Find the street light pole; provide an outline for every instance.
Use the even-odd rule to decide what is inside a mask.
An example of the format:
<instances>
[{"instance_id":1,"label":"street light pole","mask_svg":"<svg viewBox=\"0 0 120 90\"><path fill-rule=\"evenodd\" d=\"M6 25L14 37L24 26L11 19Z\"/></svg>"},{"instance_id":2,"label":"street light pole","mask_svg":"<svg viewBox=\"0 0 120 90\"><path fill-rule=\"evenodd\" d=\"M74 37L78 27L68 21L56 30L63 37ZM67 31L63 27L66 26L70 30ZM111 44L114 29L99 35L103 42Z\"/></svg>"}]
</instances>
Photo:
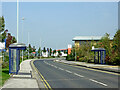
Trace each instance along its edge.
<instances>
[{"instance_id":1,"label":"street light pole","mask_svg":"<svg viewBox=\"0 0 120 90\"><path fill-rule=\"evenodd\" d=\"M22 27L22 44L23 42L23 29L24 21L24 17L21 19L23 20ZM22 62L23 60L23 49L22 51Z\"/></svg>"},{"instance_id":2,"label":"street light pole","mask_svg":"<svg viewBox=\"0 0 120 90\"><path fill-rule=\"evenodd\" d=\"M29 31L28 33L28 60L29 58Z\"/></svg>"},{"instance_id":3,"label":"street light pole","mask_svg":"<svg viewBox=\"0 0 120 90\"><path fill-rule=\"evenodd\" d=\"M19 24L19 0L17 0L17 44L19 41L18 40L18 36Z\"/></svg>"},{"instance_id":4,"label":"street light pole","mask_svg":"<svg viewBox=\"0 0 120 90\"><path fill-rule=\"evenodd\" d=\"M41 58L41 37L40 39L40 60Z\"/></svg>"},{"instance_id":5,"label":"street light pole","mask_svg":"<svg viewBox=\"0 0 120 90\"><path fill-rule=\"evenodd\" d=\"M75 62L76 60L76 45L75 47Z\"/></svg>"}]
</instances>

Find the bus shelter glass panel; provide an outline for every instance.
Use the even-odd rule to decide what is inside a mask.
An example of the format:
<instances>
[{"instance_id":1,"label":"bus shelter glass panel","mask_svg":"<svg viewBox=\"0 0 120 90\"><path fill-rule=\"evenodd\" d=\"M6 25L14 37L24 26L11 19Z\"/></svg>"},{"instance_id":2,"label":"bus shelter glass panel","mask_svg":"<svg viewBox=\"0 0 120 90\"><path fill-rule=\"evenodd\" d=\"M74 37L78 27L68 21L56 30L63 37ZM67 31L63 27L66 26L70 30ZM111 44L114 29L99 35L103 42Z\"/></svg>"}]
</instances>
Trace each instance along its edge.
<instances>
[{"instance_id":1,"label":"bus shelter glass panel","mask_svg":"<svg viewBox=\"0 0 120 90\"><path fill-rule=\"evenodd\" d=\"M15 49L11 49L11 72L16 72L17 67L16 69L17 62L16 61L17 55L16 57L17 50Z\"/></svg>"}]
</instances>

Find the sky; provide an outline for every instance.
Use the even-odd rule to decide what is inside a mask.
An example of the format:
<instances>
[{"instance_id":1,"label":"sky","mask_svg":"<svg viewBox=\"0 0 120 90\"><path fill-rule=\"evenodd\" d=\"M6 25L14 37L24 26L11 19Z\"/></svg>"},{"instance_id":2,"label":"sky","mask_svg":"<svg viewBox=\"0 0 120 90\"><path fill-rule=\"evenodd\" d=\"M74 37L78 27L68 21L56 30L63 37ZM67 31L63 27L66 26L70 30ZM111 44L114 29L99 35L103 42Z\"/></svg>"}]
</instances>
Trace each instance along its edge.
<instances>
[{"instance_id":1,"label":"sky","mask_svg":"<svg viewBox=\"0 0 120 90\"><path fill-rule=\"evenodd\" d=\"M106 32L107 33L109 33L112 37L115 34L118 28L118 3L116 2L20 2L19 5L19 42L23 42L27 45L28 45L28 31L29 33L29 43L37 48L41 45L41 47L46 47L56 49L64 49L68 47L68 44L73 44L72 39L76 36L104 36ZM2 5L2 14L5 18L5 28L9 30L9 32L13 34L12 35L16 37L17 33L17 6L16 2L3 2ZM26 18L23 22L22 17ZM23 36L23 41L22 40L22 36ZM23 35L22 34L22 30L23 31Z\"/></svg>"}]
</instances>

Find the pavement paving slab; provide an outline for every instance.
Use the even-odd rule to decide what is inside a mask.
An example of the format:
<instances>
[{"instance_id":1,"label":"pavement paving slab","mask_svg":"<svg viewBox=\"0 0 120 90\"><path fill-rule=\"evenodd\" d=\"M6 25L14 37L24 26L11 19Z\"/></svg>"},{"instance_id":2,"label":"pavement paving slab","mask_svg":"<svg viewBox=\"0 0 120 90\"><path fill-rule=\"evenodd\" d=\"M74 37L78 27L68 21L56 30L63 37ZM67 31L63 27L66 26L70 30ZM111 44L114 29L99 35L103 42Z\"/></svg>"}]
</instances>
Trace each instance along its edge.
<instances>
[{"instance_id":1,"label":"pavement paving slab","mask_svg":"<svg viewBox=\"0 0 120 90\"><path fill-rule=\"evenodd\" d=\"M39 90L38 84L36 80L37 79L32 78L31 74L32 70L30 63L31 60L27 60L23 61L20 65L20 69L17 75L12 75L10 79L9 78L3 86L2 89L7 88L38 88Z\"/></svg>"}]
</instances>

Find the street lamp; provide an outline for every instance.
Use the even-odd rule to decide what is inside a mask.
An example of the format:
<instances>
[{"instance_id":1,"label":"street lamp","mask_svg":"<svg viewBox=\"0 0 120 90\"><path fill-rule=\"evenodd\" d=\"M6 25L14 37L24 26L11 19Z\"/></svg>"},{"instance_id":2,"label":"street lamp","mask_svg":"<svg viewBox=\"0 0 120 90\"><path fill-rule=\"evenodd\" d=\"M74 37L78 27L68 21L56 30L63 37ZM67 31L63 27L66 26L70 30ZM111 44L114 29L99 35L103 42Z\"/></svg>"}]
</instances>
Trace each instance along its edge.
<instances>
[{"instance_id":1,"label":"street lamp","mask_svg":"<svg viewBox=\"0 0 120 90\"><path fill-rule=\"evenodd\" d=\"M24 21L24 17L21 19L23 20L22 27L22 44L23 42L23 29ZM23 49L22 51L22 62L23 60Z\"/></svg>"},{"instance_id":2,"label":"street lamp","mask_svg":"<svg viewBox=\"0 0 120 90\"><path fill-rule=\"evenodd\" d=\"M41 58L41 37L40 39L40 60Z\"/></svg>"},{"instance_id":3,"label":"street lamp","mask_svg":"<svg viewBox=\"0 0 120 90\"><path fill-rule=\"evenodd\" d=\"M28 33L28 60L29 58L29 31Z\"/></svg>"},{"instance_id":4,"label":"street lamp","mask_svg":"<svg viewBox=\"0 0 120 90\"><path fill-rule=\"evenodd\" d=\"M19 41L18 40L18 36L19 24L19 0L17 0L17 44Z\"/></svg>"}]
</instances>

